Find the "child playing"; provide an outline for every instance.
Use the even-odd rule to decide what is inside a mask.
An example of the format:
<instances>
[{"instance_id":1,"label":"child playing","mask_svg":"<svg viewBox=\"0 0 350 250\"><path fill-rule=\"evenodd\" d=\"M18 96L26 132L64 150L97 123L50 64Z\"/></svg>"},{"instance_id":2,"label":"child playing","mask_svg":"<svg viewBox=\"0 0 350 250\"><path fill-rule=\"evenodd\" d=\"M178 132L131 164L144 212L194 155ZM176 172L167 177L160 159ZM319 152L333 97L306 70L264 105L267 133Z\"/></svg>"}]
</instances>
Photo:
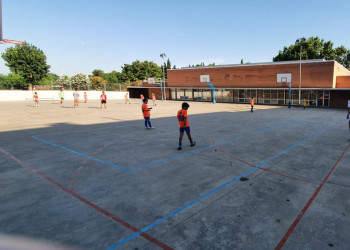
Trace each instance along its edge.
<instances>
[{"instance_id":1,"label":"child playing","mask_svg":"<svg viewBox=\"0 0 350 250\"><path fill-rule=\"evenodd\" d=\"M144 96L141 94L140 93L141 104L143 104L144 100Z\"/></svg>"},{"instance_id":2,"label":"child playing","mask_svg":"<svg viewBox=\"0 0 350 250\"><path fill-rule=\"evenodd\" d=\"M37 92L35 92L33 96L35 104L35 107L40 107L39 102L39 100Z\"/></svg>"},{"instance_id":3,"label":"child playing","mask_svg":"<svg viewBox=\"0 0 350 250\"><path fill-rule=\"evenodd\" d=\"M108 107L106 105L107 101L107 97L104 91L102 91L102 93L100 97L101 101L101 104L100 109L102 109L103 104L105 109L106 108Z\"/></svg>"},{"instance_id":4,"label":"child playing","mask_svg":"<svg viewBox=\"0 0 350 250\"><path fill-rule=\"evenodd\" d=\"M79 96L80 98L79 89L77 88L75 88L75 92L73 93L74 103L74 108L78 108L79 106Z\"/></svg>"},{"instance_id":5,"label":"child playing","mask_svg":"<svg viewBox=\"0 0 350 250\"><path fill-rule=\"evenodd\" d=\"M84 103L87 103L88 97L87 99L87 94L88 93L84 92L84 101L85 99Z\"/></svg>"},{"instance_id":6,"label":"child playing","mask_svg":"<svg viewBox=\"0 0 350 250\"><path fill-rule=\"evenodd\" d=\"M144 99L143 101L142 110L145 121L145 128L148 128L147 125L148 123L150 129L151 127L152 129L152 126L150 120L150 110L153 108L148 108L147 103L148 103L148 99Z\"/></svg>"},{"instance_id":7,"label":"child playing","mask_svg":"<svg viewBox=\"0 0 350 250\"><path fill-rule=\"evenodd\" d=\"M124 95L125 99L125 103L126 105L128 101L130 105L129 96L128 98L128 93L127 93Z\"/></svg>"},{"instance_id":8,"label":"child playing","mask_svg":"<svg viewBox=\"0 0 350 250\"><path fill-rule=\"evenodd\" d=\"M188 107L189 109L189 104L185 102L182 105L182 109L178 111L177 116L177 118L179 122L180 130L179 143L178 150L181 150L182 148L182 140L184 133L185 130L186 132L186 133L191 144L190 143L191 147L192 147L196 145L196 142L194 141L193 140L190 133L190 128L187 113Z\"/></svg>"},{"instance_id":9,"label":"child playing","mask_svg":"<svg viewBox=\"0 0 350 250\"><path fill-rule=\"evenodd\" d=\"M59 93L59 97L61 101L60 104L63 104L64 96L64 92L63 94L62 88Z\"/></svg>"},{"instance_id":10,"label":"child playing","mask_svg":"<svg viewBox=\"0 0 350 250\"><path fill-rule=\"evenodd\" d=\"M152 96L153 106L157 105L155 104L156 98L154 93L152 93Z\"/></svg>"},{"instance_id":11,"label":"child playing","mask_svg":"<svg viewBox=\"0 0 350 250\"><path fill-rule=\"evenodd\" d=\"M253 112L254 104L254 97L252 97L251 100L250 104L251 106L251 112Z\"/></svg>"}]
</instances>

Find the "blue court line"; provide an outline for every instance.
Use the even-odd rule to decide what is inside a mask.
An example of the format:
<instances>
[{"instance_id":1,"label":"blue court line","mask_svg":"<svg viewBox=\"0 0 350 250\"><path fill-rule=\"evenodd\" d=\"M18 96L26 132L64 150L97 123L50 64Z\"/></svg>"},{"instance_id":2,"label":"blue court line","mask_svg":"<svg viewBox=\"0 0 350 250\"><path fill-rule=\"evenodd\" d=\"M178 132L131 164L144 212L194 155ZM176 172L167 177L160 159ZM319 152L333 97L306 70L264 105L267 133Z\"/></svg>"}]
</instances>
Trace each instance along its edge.
<instances>
[{"instance_id":1,"label":"blue court line","mask_svg":"<svg viewBox=\"0 0 350 250\"><path fill-rule=\"evenodd\" d=\"M198 149L182 154L174 156L157 161L143 165L133 168L129 169L132 171L151 166L156 164L161 163L178 158L188 155L192 154L208 149L213 148L224 145L234 142L241 141L239 140L245 139L258 135L275 130L281 128L290 126L294 125L303 121L304 119L292 123L280 125L276 127L261 130L250 135L237 137L237 138L221 142L221 143L216 144L212 145L202 148Z\"/></svg>"},{"instance_id":2,"label":"blue court line","mask_svg":"<svg viewBox=\"0 0 350 250\"><path fill-rule=\"evenodd\" d=\"M168 219L174 216L184 210L192 206L205 198L218 191L242 177L252 172L262 166L268 163L278 157L284 154L303 143L306 141L323 132L333 125L334 124L331 124L320 130L308 137L300 141L292 146L270 158L240 175L223 184L213 190L193 201L170 214L158 220L152 224L131 235L118 243L114 245L107 248L107 250L111 250L116 248L124 244L130 240L136 237L142 233L144 233L154 227Z\"/></svg>"},{"instance_id":3,"label":"blue court line","mask_svg":"<svg viewBox=\"0 0 350 250\"><path fill-rule=\"evenodd\" d=\"M31 137L35 139L48 144L55 147L62 149L77 155L94 160L98 162L103 163L108 165L122 170L128 172L134 171L143 168L175 159L192 154L208 149L213 148L234 142L235 142L258 135L271 131L281 128L288 127L297 124L301 122L306 119L302 119L295 122L291 123L284 124L271 128L261 130L250 135L245 136L241 136L234 139L225 141L217 144L212 145L202 148L198 149L178 155L177 155L167 158L146 164L136 167L128 169L100 159L93 157L87 155L67 148L53 143L49 141L40 138L36 136Z\"/></svg>"},{"instance_id":4,"label":"blue court line","mask_svg":"<svg viewBox=\"0 0 350 250\"><path fill-rule=\"evenodd\" d=\"M124 171L130 171L130 170L117 165L111 163L106 161L101 160L97 158L89 156L85 154L77 152L59 145L53 143L42 139L35 136L32 136L32 138L33 138L40 141L48 144L53 146L67 151L80 156L103 163L116 168L120 169Z\"/></svg>"}]
</instances>

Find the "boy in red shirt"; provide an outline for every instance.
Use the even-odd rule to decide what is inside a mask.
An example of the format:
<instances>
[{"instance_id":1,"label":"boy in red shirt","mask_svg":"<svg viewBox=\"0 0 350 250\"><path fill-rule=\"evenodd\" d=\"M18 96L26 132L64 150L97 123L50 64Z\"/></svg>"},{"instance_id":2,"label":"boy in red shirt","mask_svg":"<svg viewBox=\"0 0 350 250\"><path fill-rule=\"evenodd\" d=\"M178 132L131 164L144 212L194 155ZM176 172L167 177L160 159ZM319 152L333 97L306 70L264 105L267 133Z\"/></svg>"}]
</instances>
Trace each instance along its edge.
<instances>
[{"instance_id":1,"label":"boy in red shirt","mask_svg":"<svg viewBox=\"0 0 350 250\"><path fill-rule=\"evenodd\" d=\"M251 112L253 112L254 104L254 97L252 97L251 100L250 104L251 106Z\"/></svg>"},{"instance_id":2,"label":"boy in red shirt","mask_svg":"<svg viewBox=\"0 0 350 250\"><path fill-rule=\"evenodd\" d=\"M101 101L101 107L100 107L102 110L102 106L103 104L105 109L106 107L107 97L104 91L103 91L100 97Z\"/></svg>"},{"instance_id":3,"label":"boy in red shirt","mask_svg":"<svg viewBox=\"0 0 350 250\"><path fill-rule=\"evenodd\" d=\"M150 110L153 108L148 108L147 103L148 103L148 99L143 99L143 101L142 110L145 121L145 128L148 128L147 125L148 123L150 129L151 127L152 129L152 126L150 120Z\"/></svg>"},{"instance_id":4,"label":"boy in red shirt","mask_svg":"<svg viewBox=\"0 0 350 250\"><path fill-rule=\"evenodd\" d=\"M35 92L33 96L35 104L35 107L40 107L39 102L39 98L37 92Z\"/></svg>"},{"instance_id":5,"label":"boy in red shirt","mask_svg":"<svg viewBox=\"0 0 350 250\"><path fill-rule=\"evenodd\" d=\"M178 111L177 116L177 118L179 122L180 130L179 143L178 150L181 150L182 148L182 140L184 133L185 130L189 140L190 140L191 146L192 147L196 145L196 142L192 140L192 138L190 132L190 128L187 113L188 107L189 109L189 104L185 102L182 105L182 109Z\"/></svg>"}]
</instances>

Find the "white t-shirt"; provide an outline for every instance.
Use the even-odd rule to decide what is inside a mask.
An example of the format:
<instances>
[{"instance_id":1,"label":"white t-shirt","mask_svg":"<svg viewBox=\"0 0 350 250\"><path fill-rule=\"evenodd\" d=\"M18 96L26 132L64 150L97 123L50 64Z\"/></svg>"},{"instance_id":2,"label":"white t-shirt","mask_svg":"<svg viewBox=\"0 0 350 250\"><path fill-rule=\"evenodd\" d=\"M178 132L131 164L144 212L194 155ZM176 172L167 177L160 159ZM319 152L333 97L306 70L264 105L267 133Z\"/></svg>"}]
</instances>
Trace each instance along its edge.
<instances>
[{"instance_id":1,"label":"white t-shirt","mask_svg":"<svg viewBox=\"0 0 350 250\"><path fill-rule=\"evenodd\" d=\"M78 91L75 91L73 94L74 100L78 100L80 95Z\"/></svg>"}]
</instances>

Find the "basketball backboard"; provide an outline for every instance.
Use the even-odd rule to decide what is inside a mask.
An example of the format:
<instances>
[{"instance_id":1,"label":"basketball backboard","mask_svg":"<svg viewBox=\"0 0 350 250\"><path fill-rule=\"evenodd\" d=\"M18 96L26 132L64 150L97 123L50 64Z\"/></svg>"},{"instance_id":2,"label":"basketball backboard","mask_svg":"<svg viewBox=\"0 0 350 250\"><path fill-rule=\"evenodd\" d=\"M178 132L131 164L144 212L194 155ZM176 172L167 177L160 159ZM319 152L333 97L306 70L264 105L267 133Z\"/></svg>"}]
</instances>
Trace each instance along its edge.
<instances>
[{"instance_id":1,"label":"basketball backboard","mask_svg":"<svg viewBox=\"0 0 350 250\"><path fill-rule=\"evenodd\" d=\"M290 84L292 81L292 73L277 73L277 78L276 82L279 84L285 83L286 84Z\"/></svg>"},{"instance_id":2,"label":"basketball backboard","mask_svg":"<svg viewBox=\"0 0 350 250\"><path fill-rule=\"evenodd\" d=\"M200 82L204 83L209 82L210 82L210 75L200 75Z\"/></svg>"},{"instance_id":3,"label":"basketball backboard","mask_svg":"<svg viewBox=\"0 0 350 250\"><path fill-rule=\"evenodd\" d=\"M155 84L155 78L148 78L148 84Z\"/></svg>"}]
</instances>

